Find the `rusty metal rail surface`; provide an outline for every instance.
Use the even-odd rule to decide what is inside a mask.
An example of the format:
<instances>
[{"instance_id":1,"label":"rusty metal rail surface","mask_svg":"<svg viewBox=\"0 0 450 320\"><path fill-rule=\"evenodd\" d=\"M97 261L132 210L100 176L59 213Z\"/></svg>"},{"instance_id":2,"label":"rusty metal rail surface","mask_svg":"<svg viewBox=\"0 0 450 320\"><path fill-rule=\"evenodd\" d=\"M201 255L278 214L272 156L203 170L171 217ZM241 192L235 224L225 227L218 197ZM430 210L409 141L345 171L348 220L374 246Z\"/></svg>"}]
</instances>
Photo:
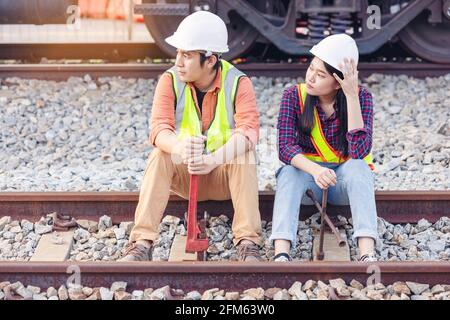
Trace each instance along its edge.
<instances>
[{"instance_id":1,"label":"rusty metal rail surface","mask_svg":"<svg viewBox=\"0 0 450 320\"><path fill-rule=\"evenodd\" d=\"M347 262L303 262L281 263L268 262L258 263L226 262L147 262L131 263L109 262L88 262L84 263L66 262L59 263L15 262L0 262L0 281L19 281L23 283L37 285L45 288L51 286L57 287L65 283L75 270L80 272L80 279L83 286L97 287L102 286L108 287L115 281L127 281L130 290L149 288L157 288L167 285L177 289L201 291L217 287L229 291L260 287L268 288L273 287L288 288L296 281L304 282L309 279L326 281L331 279L340 278L344 279L348 284L353 278L364 284L375 273L379 272L381 282L386 285L398 281L410 281L431 284L450 284L450 262L385 262L369 263Z\"/></svg>"},{"instance_id":2,"label":"rusty metal rail surface","mask_svg":"<svg viewBox=\"0 0 450 320\"><path fill-rule=\"evenodd\" d=\"M96 219L104 214L110 215L115 223L132 220L139 196L138 192L0 192L0 216L8 215L15 219L28 219L36 221L43 215L56 211L63 214L68 214L78 219ZM423 218L433 222L437 221L441 216L450 216L450 191L377 191L375 195L378 215L392 223L413 223ZM231 200L225 201L211 201L199 202L198 211L202 212L206 210L212 215L225 214L232 218L233 210ZM271 221L274 198L274 192L260 192L259 201L262 218L267 221ZM182 217L187 209L187 200L172 193L165 213ZM350 206L337 206L329 205L328 212L332 215L339 214L350 218ZM304 218L318 211L315 207L302 205L301 216Z\"/></svg>"},{"instance_id":3,"label":"rusty metal rail surface","mask_svg":"<svg viewBox=\"0 0 450 320\"><path fill-rule=\"evenodd\" d=\"M77 76L81 77L86 74L90 74L94 78L110 76L120 76L124 78L156 78L173 65L167 64L144 64L130 63L111 64L10 64L0 65L0 78L15 77L46 80L64 81L71 76ZM406 75L420 78L442 76L450 73L450 65L442 64L418 63L360 63L359 68L360 76L364 78L376 73L395 75ZM303 77L309 64L307 63L250 63L237 65L238 68L250 76L263 76L272 77L275 75L279 77Z\"/></svg>"}]
</instances>

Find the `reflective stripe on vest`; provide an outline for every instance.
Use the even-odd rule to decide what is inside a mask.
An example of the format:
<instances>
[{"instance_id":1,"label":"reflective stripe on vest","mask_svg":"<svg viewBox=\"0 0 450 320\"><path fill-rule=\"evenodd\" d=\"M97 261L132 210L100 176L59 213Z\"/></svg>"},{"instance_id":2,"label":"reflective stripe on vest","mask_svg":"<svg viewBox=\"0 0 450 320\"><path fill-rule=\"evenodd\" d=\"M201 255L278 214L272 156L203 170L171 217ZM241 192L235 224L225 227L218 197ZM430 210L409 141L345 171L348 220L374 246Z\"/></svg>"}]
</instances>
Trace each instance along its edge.
<instances>
[{"instance_id":1,"label":"reflective stripe on vest","mask_svg":"<svg viewBox=\"0 0 450 320\"><path fill-rule=\"evenodd\" d=\"M307 159L317 162L342 163L350 159L352 157L343 158L339 159L339 152L334 149L327 141L323 133L321 125L319 116L316 108L314 108L314 125L312 129L310 138L316 152L317 153L307 153L303 154ZM306 84L299 84L297 89L298 89L300 108L301 113L303 113L304 105L306 98L307 94L306 89ZM372 153L370 152L364 159L364 160L373 172L375 168L373 161Z\"/></svg>"},{"instance_id":2,"label":"reflective stripe on vest","mask_svg":"<svg viewBox=\"0 0 450 320\"><path fill-rule=\"evenodd\" d=\"M238 82L241 77L246 75L226 61L221 60L221 87L218 93L214 116L207 131L203 134L207 137L206 146L207 152L214 152L229 140L235 127L234 115L235 111L234 105ZM175 126L178 133L178 138L181 139L191 136L198 136L202 134L201 117L198 113L190 86L180 80L174 66L167 71L172 75L173 87L176 96L175 119Z\"/></svg>"}]
</instances>

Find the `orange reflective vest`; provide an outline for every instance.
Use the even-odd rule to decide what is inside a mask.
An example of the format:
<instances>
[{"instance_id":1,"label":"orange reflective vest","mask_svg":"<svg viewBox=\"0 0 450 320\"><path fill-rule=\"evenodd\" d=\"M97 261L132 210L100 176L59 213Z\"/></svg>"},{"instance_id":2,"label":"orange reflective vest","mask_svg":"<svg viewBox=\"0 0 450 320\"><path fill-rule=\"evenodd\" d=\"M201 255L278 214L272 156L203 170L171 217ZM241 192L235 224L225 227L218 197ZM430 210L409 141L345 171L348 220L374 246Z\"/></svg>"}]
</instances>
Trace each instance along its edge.
<instances>
[{"instance_id":1,"label":"orange reflective vest","mask_svg":"<svg viewBox=\"0 0 450 320\"><path fill-rule=\"evenodd\" d=\"M351 158L350 156L343 158L339 158L340 153L333 148L327 141L323 133L320 121L317 110L317 108L314 108L314 125L311 131L310 138L316 152L317 153L304 153L303 155L310 160L317 162L334 163L342 163L346 161ZM307 94L306 89L306 84L299 84L298 89L300 109L301 113L303 113L304 105L306 98ZM364 159L364 160L373 172L375 168L373 161L372 153L370 152Z\"/></svg>"}]
</instances>

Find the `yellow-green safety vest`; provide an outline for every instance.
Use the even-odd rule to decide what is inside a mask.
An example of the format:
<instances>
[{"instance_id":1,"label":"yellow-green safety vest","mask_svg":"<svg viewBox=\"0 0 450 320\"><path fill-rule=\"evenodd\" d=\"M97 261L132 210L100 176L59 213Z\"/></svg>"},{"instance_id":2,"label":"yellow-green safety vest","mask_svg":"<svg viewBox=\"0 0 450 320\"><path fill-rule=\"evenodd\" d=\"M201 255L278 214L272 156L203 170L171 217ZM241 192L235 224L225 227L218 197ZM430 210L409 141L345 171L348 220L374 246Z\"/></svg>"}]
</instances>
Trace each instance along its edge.
<instances>
[{"instance_id":1,"label":"yellow-green safety vest","mask_svg":"<svg viewBox=\"0 0 450 320\"><path fill-rule=\"evenodd\" d=\"M207 137L206 144L206 151L210 153L215 151L227 142L231 136L235 126L234 118L235 108L235 98L239 79L246 75L226 61L221 60L221 87L218 93L214 116L209 127L204 135ZM174 66L167 71L172 75L173 86L176 98L175 109L175 124L178 139L182 139L192 136L199 136L202 134L201 123L201 117L198 113L195 105L195 101L190 87L186 83L181 81Z\"/></svg>"},{"instance_id":2,"label":"yellow-green safety vest","mask_svg":"<svg viewBox=\"0 0 450 320\"><path fill-rule=\"evenodd\" d=\"M340 153L333 148L327 141L323 133L321 125L319 116L316 108L314 108L314 125L312 129L310 138L316 152L317 153L304 153L303 155L310 160L317 162L336 163L342 163L346 161L352 157L343 158L339 158ZM306 84L298 84L298 91L300 107L300 112L303 113L304 105L306 98L307 94L306 89ZM373 161L372 153L370 152L364 159L364 160L373 172L375 168Z\"/></svg>"}]
</instances>

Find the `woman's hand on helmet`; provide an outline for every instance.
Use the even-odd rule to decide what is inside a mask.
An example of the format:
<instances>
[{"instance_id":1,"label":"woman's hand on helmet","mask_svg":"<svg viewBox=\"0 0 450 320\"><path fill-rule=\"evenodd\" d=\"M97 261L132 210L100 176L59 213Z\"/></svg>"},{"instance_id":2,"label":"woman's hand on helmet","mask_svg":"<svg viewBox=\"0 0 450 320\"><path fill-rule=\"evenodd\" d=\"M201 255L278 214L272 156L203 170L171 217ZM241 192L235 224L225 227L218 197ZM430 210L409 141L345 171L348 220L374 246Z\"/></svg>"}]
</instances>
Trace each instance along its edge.
<instances>
[{"instance_id":1,"label":"woman's hand on helmet","mask_svg":"<svg viewBox=\"0 0 450 320\"><path fill-rule=\"evenodd\" d=\"M344 63L341 63L340 66L343 71L344 79L341 79L335 72L333 75L336 80L340 85L346 97L357 97L359 88L358 77L358 73L356 65L354 59L344 59Z\"/></svg>"}]
</instances>

